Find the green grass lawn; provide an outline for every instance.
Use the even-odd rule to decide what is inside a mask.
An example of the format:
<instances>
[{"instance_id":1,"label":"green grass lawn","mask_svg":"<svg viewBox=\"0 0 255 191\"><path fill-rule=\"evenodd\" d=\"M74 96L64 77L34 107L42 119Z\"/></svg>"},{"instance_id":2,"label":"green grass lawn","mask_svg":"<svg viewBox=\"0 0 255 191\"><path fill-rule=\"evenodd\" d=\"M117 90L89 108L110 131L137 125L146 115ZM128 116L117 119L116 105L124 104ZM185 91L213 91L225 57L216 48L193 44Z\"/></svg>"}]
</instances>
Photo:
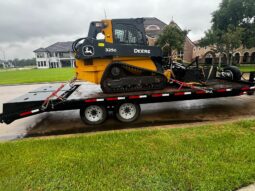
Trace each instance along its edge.
<instances>
[{"instance_id":1,"label":"green grass lawn","mask_svg":"<svg viewBox=\"0 0 255 191\"><path fill-rule=\"evenodd\" d=\"M239 66L240 70L243 72L254 72L255 70L255 65L253 66Z\"/></svg>"},{"instance_id":2,"label":"green grass lawn","mask_svg":"<svg viewBox=\"0 0 255 191\"><path fill-rule=\"evenodd\" d=\"M255 120L238 122L224 125L204 126L186 129L147 129L128 131L118 131L68 137L44 139L31 139L9 142L0 144L0 190L147 190L191 190L220 191L233 190L255 182Z\"/></svg>"},{"instance_id":3,"label":"green grass lawn","mask_svg":"<svg viewBox=\"0 0 255 191\"><path fill-rule=\"evenodd\" d=\"M0 70L0 85L9 84L17 84L30 83L51 82L63 81L67 81L71 79L75 76L75 72L73 68L59 68L57 69L38 69L18 70ZM241 66L240 68L242 72L246 72L255 71L255 66Z\"/></svg>"},{"instance_id":4,"label":"green grass lawn","mask_svg":"<svg viewBox=\"0 0 255 191\"><path fill-rule=\"evenodd\" d=\"M74 68L59 68L57 69L39 69L17 70L12 70L8 71L4 70L0 71L0 84L15 84L30 83L47 82L66 81L72 79L75 75Z\"/></svg>"}]
</instances>

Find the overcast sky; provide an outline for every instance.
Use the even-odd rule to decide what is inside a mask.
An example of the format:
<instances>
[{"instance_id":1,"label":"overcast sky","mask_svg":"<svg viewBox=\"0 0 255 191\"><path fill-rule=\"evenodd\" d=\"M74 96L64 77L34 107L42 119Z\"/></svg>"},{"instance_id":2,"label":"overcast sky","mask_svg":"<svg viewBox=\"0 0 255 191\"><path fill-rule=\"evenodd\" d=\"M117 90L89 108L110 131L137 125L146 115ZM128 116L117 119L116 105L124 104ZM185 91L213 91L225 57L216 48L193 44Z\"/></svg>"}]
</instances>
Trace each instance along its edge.
<instances>
[{"instance_id":1,"label":"overcast sky","mask_svg":"<svg viewBox=\"0 0 255 191\"><path fill-rule=\"evenodd\" d=\"M183 29L190 29L189 37L193 40L197 40L203 36L204 31L208 29L211 25L211 13L217 9L221 0L132 0L7 0L0 0L0 59L3 59L3 52L5 52L5 57L9 59L16 58L29 58L34 57L33 50L42 47L46 47L58 41L72 41L79 37L87 36L88 29L90 21L104 19L104 8L108 18L125 18L148 17L156 17L168 24L173 17L175 22Z\"/></svg>"}]
</instances>

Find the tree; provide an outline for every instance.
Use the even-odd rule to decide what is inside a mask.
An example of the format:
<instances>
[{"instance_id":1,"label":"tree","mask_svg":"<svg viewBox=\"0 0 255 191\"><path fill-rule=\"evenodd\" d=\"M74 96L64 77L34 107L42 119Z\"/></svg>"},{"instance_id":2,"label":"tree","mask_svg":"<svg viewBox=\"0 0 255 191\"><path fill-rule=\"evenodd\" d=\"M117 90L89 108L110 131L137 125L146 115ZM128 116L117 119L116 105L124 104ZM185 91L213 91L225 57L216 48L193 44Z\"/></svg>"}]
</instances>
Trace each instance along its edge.
<instances>
[{"instance_id":1,"label":"tree","mask_svg":"<svg viewBox=\"0 0 255 191\"><path fill-rule=\"evenodd\" d=\"M182 30L175 24L172 24L168 25L164 28L162 33L160 34L158 39L157 41L157 45L161 47L162 49L168 53L170 63L172 63L172 55L174 50L180 51L183 50L184 46L185 39L188 33L188 31L186 30Z\"/></svg>"},{"instance_id":2,"label":"tree","mask_svg":"<svg viewBox=\"0 0 255 191\"><path fill-rule=\"evenodd\" d=\"M210 45L214 47L214 51L220 54L220 59L223 53L225 53L227 57L227 64L231 64L231 56L234 52L233 51L238 48L242 45L245 47L250 48L255 46L255 0L223 0L220 5L219 9L214 12L212 18L212 26L209 31L205 32L205 36L200 42L200 46L208 46Z\"/></svg>"},{"instance_id":3,"label":"tree","mask_svg":"<svg viewBox=\"0 0 255 191\"><path fill-rule=\"evenodd\" d=\"M213 22L212 29L216 30L214 29L220 30L226 32L228 31L229 26L231 26L235 28L239 27L244 29L242 35L242 43L244 47L250 48L255 46L255 1L253 0L223 0L218 10L213 13L212 24Z\"/></svg>"},{"instance_id":4,"label":"tree","mask_svg":"<svg viewBox=\"0 0 255 191\"><path fill-rule=\"evenodd\" d=\"M243 47L250 48L255 47L255 23L250 24L248 23L243 25L244 32L242 36L242 44L245 46Z\"/></svg>"},{"instance_id":5,"label":"tree","mask_svg":"<svg viewBox=\"0 0 255 191\"><path fill-rule=\"evenodd\" d=\"M205 32L205 37L203 38L199 41L199 46L203 47L210 46L211 46L212 51L216 54L219 54L219 65L221 64L221 60L222 56L225 51L224 48L224 44L221 39L220 40L221 35L219 30L215 30L209 29L209 30Z\"/></svg>"},{"instance_id":6,"label":"tree","mask_svg":"<svg viewBox=\"0 0 255 191\"><path fill-rule=\"evenodd\" d=\"M222 42L224 46L222 47L224 48L226 53L227 53L227 64L233 63L231 62L233 61L229 59L231 58L232 60L232 55L231 57L229 56L234 54L234 50L240 47L242 43L242 40L243 28L238 27L236 28L229 26L227 30L222 36Z\"/></svg>"},{"instance_id":7,"label":"tree","mask_svg":"<svg viewBox=\"0 0 255 191\"><path fill-rule=\"evenodd\" d=\"M12 60L7 61L11 63L16 67L21 67L32 66L36 66L36 60L35 58L29 59L18 59L16 58Z\"/></svg>"},{"instance_id":8,"label":"tree","mask_svg":"<svg viewBox=\"0 0 255 191\"><path fill-rule=\"evenodd\" d=\"M212 46L212 50L217 54L218 52L220 60L219 61L219 66L221 63L221 59L224 53L226 54L227 59L227 63L228 65L232 63L232 56L230 55L233 55L235 49L239 48L242 44L242 40L243 28L237 27L239 28L236 28L229 26L226 32L224 32L220 30L210 30L205 33L205 37L204 38L200 40L200 46L204 47L205 46Z\"/></svg>"}]
</instances>

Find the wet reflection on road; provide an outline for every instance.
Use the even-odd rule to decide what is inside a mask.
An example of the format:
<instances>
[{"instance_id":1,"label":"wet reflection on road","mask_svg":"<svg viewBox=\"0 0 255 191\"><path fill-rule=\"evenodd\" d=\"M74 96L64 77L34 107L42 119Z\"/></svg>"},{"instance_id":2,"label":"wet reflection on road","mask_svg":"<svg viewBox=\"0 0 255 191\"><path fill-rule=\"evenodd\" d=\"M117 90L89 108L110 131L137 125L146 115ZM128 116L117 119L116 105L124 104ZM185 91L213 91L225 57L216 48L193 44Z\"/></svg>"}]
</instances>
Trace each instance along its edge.
<instances>
[{"instance_id":1,"label":"wet reflection on road","mask_svg":"<svg viewBox=\"0 0 255 191\"><path fill-rule=\"evenodd\" d=\"M139 120L131 124L124 124L117 121L113 115L111 115L105 124L93 127L84 125L80 120L78 111L69 111L52 113L48 113L44 119L33 128L29 130L27 135L28 137L32 136L55 135L61 134L82 133L113 130L159 126L161 125L192 124L200 122L215 122L232 119L246 117L251 117L255 112L255 104L250 104L255 101L255 97L241 96L243 97L228 98L224 98L205 100L183 101L167 103L148 104L142 106L142 114Z\"/></svg>"}]
</instances>

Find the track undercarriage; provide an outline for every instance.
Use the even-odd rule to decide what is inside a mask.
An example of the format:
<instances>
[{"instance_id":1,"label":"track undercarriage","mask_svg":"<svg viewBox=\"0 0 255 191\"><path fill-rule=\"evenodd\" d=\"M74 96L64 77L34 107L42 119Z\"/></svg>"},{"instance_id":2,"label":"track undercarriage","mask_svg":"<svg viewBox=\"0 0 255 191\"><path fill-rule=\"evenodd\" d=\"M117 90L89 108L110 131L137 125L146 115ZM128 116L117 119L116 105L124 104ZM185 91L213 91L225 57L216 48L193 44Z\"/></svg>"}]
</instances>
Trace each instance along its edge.
<instances>
[{"instance_id":1,"label":"track undercarriage","mask_svg":"<svg viewBox=\"0 0 255 191\"><path fill-rule=\"evenodd\" d=\"M101 83L101 87L104 93L119 93L139 91L143 91L158 90L163 89L167 86L167 81L166 77L162 74L158 72L136 67L128 64L122 63L111 63L106 69L102 78Z\"/></svg>"}]
</instances>

